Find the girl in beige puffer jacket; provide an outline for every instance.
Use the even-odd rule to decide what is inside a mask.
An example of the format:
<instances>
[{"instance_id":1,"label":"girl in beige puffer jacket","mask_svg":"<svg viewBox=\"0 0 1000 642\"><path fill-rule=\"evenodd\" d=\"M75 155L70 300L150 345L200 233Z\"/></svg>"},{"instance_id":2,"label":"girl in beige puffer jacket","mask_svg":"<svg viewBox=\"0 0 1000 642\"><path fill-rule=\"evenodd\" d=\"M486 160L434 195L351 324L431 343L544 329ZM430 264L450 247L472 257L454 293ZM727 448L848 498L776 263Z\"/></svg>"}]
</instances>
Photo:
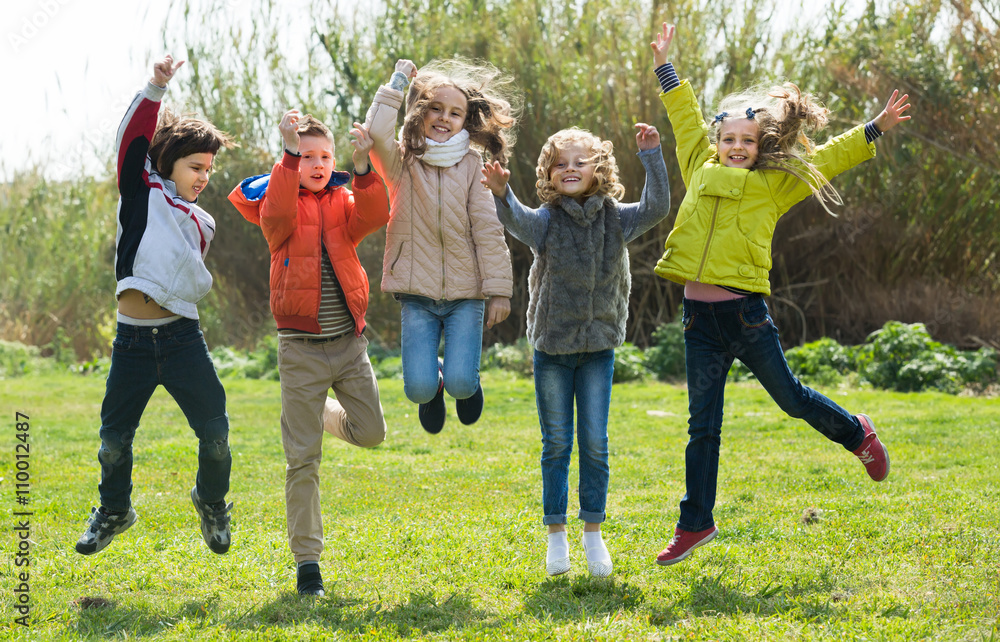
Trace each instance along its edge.
<instances>
[{"instance_id":1,"label":"girl in beige puffer jacket","mask_svg":"<svg viewBox=\"0 0 1000 642\"><path fill-rule=\"evenodd\" d=\"M490 192L480 182L483 159L476 146L505 165L516 119L518 98L509 89L511 82L492 66L479 66L456 60L432 62L418 72L410 60L399 60L389 84L379 88L363 125L373 138L372 164L387 183L391 208L383 266L382 291L393 293L401 305L401 345L405 395L419 406L420 423L430 434L440 432L445 420L444 390L456 398L457 417L465 424L475 423L482 411L483 394L479 379L483 316L489 328L509 315L513 281L510 256ZM404 124L397 141L395 126L405 87L409 83ZM438 360L438 346L444 336L444 359Z\"/></svg>"}]
</instances>

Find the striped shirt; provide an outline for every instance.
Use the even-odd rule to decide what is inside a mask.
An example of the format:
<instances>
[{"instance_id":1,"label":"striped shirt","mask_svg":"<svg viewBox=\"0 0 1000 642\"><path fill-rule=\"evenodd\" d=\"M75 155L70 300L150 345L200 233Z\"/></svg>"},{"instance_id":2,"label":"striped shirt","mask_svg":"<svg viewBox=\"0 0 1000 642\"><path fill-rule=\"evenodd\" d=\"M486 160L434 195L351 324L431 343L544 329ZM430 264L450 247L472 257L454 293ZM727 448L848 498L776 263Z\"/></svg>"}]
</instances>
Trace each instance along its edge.
<instances>
[{"instance_id":1,"label":"striped shirt","mask_svg":"<svg viewBox=\"0 0 1000 642\"><path fill-rule=\"evenodd\" d=\"M279 336L293 338L320 338L335 337L355 330L355 322L349 310L341 287L337 279L331 262L325 247L323 247L321 265L321 298L318 316L318 321L321 328L319 333L309 333L292 329L279 330Z\"/></svg>"}]
</instances>

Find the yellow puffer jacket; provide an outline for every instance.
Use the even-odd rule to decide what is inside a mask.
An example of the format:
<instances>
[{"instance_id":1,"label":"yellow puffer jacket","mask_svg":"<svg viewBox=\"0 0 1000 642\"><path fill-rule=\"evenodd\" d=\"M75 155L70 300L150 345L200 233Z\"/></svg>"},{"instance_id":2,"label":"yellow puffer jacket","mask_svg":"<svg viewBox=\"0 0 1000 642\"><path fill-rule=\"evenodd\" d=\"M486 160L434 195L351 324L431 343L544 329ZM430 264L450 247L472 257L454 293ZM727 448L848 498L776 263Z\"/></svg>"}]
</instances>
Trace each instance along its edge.
<instances>
[{"instance_id":1,"label":"yellow puffer jacket","mask_svg":"<svg viewBox=\"0 0 1000 642\"><path fill-rule=\"evenodd\" d=\"M665 252L653 271L661 277L681 283L693 281L770 294L771 242L777 220L792 206L812 194L809 185L787 172L775 169L751 170L726 167L720 164L716 146L709 143L708 128L689 82L685 79L678 87L660 95L675 133L677 157L686 191L674 226L665 243ZM875 156L875 146L866 142L863 124L817 148L811 160L827 180Z\"/></svg>"}]
</instances>

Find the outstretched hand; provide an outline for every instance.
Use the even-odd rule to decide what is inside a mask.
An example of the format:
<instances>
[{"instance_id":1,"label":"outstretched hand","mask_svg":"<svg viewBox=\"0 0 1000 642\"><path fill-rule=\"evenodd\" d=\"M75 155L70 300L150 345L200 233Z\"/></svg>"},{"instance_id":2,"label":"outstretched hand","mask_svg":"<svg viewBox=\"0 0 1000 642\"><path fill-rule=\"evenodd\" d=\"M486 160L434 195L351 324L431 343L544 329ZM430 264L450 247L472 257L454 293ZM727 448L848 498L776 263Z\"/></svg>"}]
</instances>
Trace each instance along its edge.
<instances>
[{"instance_id":1,"label":"outstretched hand","mask_svg":"<svg viewBox=\"0 0 1000 642\"><path fill-rule=\"evenodd\" d=\"M675 26L664 22L662 26L662 32L657 34L654 42L649 44L653 52L654 64L654 68L658 68L667 62L668 51L673 38L675 34Z\"/></svg>"},{"instance_id":2,"label":"outstretched hand","mask_svg":"<svg viewBox=\"0 0 1000 642\"><path fill-rule=\"evenodd\" d=\"M491 163L486 163L482 170L484 177L480 182L487 188L497 197L502 199L505 195L508 182L511 174L509 170L505 169L497 160Z\"/></svg>"},{"instance_id":3,"label":"outstretched hand","mask_svg":"<svg viewBox=\"0 0 1000 642\"><path fill-rule=\"evenodd\" d=\"M297 154L300 140L297 129L300 112L294 109L285 113L278 127L283 139L286 150L293 154Z\"/></svg>"},{"instance_id":4,"label":"outstretched hand","mask_svg":"<svg viewBox=\"0 0 1000 642\"><path fill-rule=\"evenodd\" d=\"M166 87L168 83L172 78L175 72L184 64L183 60L174 65L174 61L171 55L167 54L164 58L153 64L153 72L152 83L160 87Z\"/></svg>"},{"instance_id":5,"label":"outstretched hand","mask_svg":"<svg viewBox=\"0 0 1000 642\"><path fill-rule=\"evenodd\" d=\"M374 145L374 142L367 128L362 123L354 122L354 128L349 133L355 138L350 142L354 148L352 158L355 168L355 173L359 174L363 174L367 172L369 167L369 154Z\"/></svg>"},{"instance_id":6,"label":"outstretched hand","mask_svg":"<svg viewBox=\"0 0 1000 642\"><path fill-rule=\"evenodd\" d=\"M637 145L640 151L650 150L660 146L660 137L655 126L644 124L646 123L638 123L634 126L639 130L636 135Z\"/></svg>"},{"instance_id":7,"label":"outstretched hand","mask_svg":"<svg viewBox=\"0 0 1000 642\"><path fill-rule=\"evenodd\" d=\"M874 120L874 124L884 133L894 127L902 121L909 120L912 116L903 114L911 105L906 102L908 99L908 94L904 94L898 98L899 90L894 90L885 108Z\"/></svg>"}]
</instances>

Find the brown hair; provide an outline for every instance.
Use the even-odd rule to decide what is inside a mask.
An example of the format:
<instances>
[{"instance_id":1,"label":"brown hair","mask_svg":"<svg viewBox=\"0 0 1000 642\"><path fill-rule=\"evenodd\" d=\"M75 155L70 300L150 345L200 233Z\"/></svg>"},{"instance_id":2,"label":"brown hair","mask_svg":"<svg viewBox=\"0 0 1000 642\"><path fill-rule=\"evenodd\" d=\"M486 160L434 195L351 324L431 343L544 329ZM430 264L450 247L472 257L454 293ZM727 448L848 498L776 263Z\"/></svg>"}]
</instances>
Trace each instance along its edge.
<instances>
[{"instance_id":1,"label":"brown hair","mask_svg":"<svg viewBox=\"0 0 1000 642\"><path fill-rule=\"evenodd\" d=\"M580 143L592 149L592 155L589 160L595 165L594 181L591 187L582 195L585 199L596 194L606 194L617 200L624 196L625 188L619 181L617 164L613 152L613 144L609 141L601 139L588 131L575 127L561 130L548 138L540 153L536 170L536 188L539 200L548 203L555 203L561 196L551 181L551 171L558 157L560 149L573 144Z\"/></svg>"},{"instance_id":2,"label":"brown hair","mask_svg":"<svg viewBox=\"0 0 1000 642\"><path fill-rule=\"evenodd\" d=\"M306 114L298 119L297 133L301 136L309 136L324 137L333 145L333 134L327 126L313 116Z\"/></svg>"},{"instance_id":3,"label":"brown hair","mask_svg":"<svg viewBox=\"0 0 1000 642\"><path fill-rule=\"evenodd\" d=\"M221 147L231 148L236 145L232 138L207 121L187 116L179 116L165 108L161 113L147 153L155 170L162 176L169 179L177 160L190 155L200 153L210 153L215 155Z\"/></svg>"},{"instance_id":4,"label":"brown hair","mask_svg":"<svg viewBox=\"0 0 1000 642\"><path fill-rule=\"evenodd\" d=\"M720 120L717 116L712 128L712 139L716 144L723 120L748 117L747 109L753 112L753 119L758 125L758 155L752 169L775 169L789 173L808 184L816 197L827 212L836 216L829 208L830 204L841 205L842 201L836 190L808 158L814 153L815 145L806 132L822 130L828 124L829 110L808 94L804 93L792 82L766 89L756 88L728 96L722 100L718 111L729 114Z\"/></svg>"},{"instance_id":5,"label":"brown hair","mask_svg":"<svg viewBox=\"0 0 1000 642\"><path fill-rule=\"evenodd\" d=\"M408 162L426 153L426 137L423 122L436 89L445 86L455 87L464 95L468 103L463 128L468 131L471 142L488 154L490 159L495 160L506 166L510 147L514 144L515 136L514 129L520 110L520 95L511 78L488 62L473 62L457 58L451 60L433 61L422 67L411 83L406 99L406 109L402 133L404 161Z\"/></svg>"}]
</instances>

